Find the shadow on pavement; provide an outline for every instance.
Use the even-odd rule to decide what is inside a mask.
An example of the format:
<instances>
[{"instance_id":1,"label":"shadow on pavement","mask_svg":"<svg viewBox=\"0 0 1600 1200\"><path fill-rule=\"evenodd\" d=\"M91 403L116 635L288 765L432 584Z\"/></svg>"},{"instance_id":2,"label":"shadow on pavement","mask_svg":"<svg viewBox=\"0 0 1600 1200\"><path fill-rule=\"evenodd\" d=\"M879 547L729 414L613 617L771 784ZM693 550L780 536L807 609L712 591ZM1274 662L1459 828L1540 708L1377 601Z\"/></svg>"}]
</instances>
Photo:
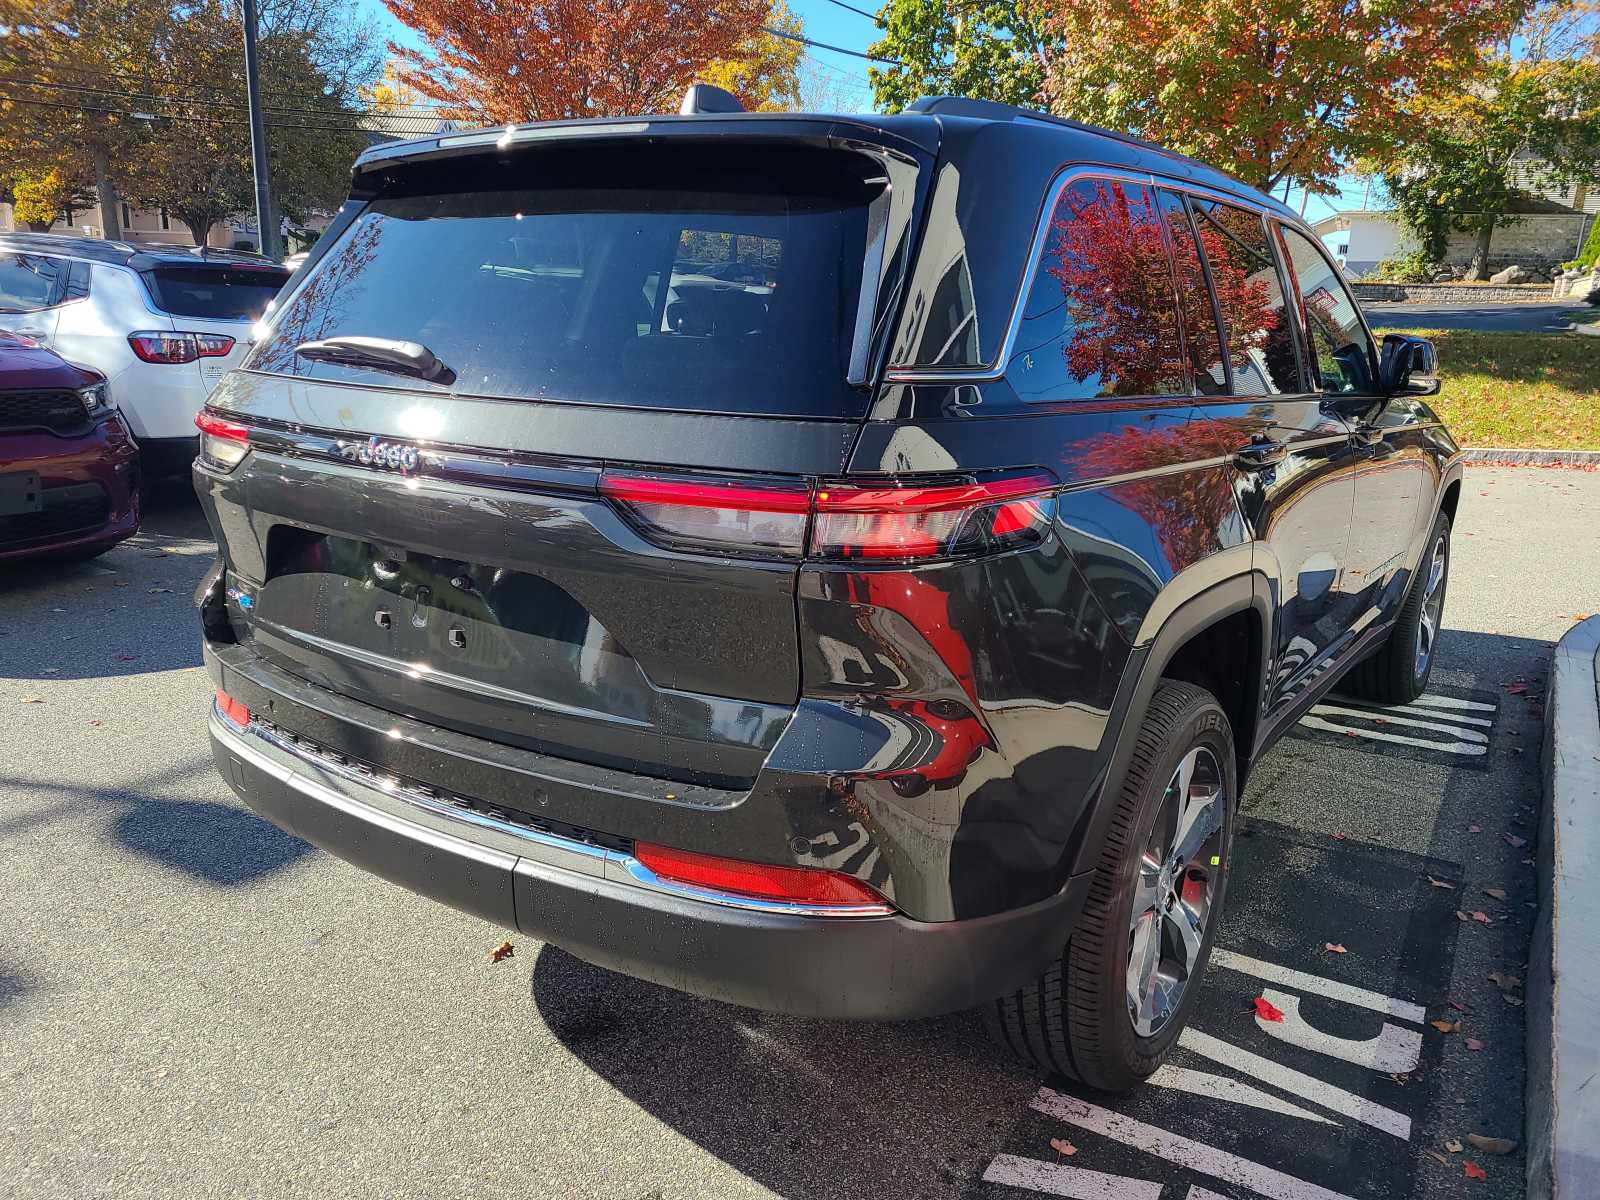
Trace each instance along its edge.
<instances>
[{"instance_id":1,"label":"shadow on pavement","mask_svg":"<svg viewBox=\"0 0 1600 1200\"><path fill-rule=\"evenodd\" d=\"M776 1016L701 999L600 969L547 944L540 950L532 976L532 998L547 1027L563 1045L628 1099L729 1165L790 1200L821 1200L849 1196L895 1199L954 1193L981 1173L1001 1135L1018 1119L1038 1085L1038 1076L1004 1058L970 1015L895 1024L841 1023Z\"/></svg>"},{"instance_id":2,"label":"shadow on pavement","mask_svg":"<svg viewBox=\"0 0 1600 1200\"><path fill-rule=\"evenodd\" d=\"M246 883L284 868L315 850L311 845L244 809L206 801L141 800L133 804L116 820L116 838L131 850L218 885L233 886Z\"/></svg>"},{"instance_id":3,"label":"shadow on pavement","mask_svg":"<svg viewBox=\"0 0 1600 1200\"><path fill-rule=\"evenodd\" d=\"M0 1010L15 1003L27 993L34 990L34 985L21 975L0 964Z\"/></svg>"}]
</instances>

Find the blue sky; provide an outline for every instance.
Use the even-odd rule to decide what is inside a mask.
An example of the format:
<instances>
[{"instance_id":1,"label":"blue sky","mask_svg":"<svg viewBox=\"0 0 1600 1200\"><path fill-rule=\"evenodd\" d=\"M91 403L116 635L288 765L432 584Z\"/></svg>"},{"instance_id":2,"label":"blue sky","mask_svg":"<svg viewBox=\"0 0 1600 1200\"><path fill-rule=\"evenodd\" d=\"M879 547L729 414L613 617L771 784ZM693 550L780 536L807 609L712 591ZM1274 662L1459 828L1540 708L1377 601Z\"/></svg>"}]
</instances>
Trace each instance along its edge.
<instances>
[{"instance_id":1,"label":"blue sky","mask_svg":"<svg viewBox=\"0 0 1600 1200\"><path fill-rule=\"evenodd\" d=\"M790 8L804 20L806 37L850 50L865 52L878 35L873 21L829 0L787 0ZM836 83L843 107L866 110L871 108L871 92L867 80L867 61L849 55L807 47L807 64ZM1361 207L1365 185L1359 180L1349 179L1340 197L1312 197L1304 210L1307 218L1314 221L1334 211ZM388 36L401 44L418 45L418 41L408 28L393 18L379 0L360 0L362 8L375 16ZM847 0L851 6L873 12L882 0ZM1303 197L1298 190L1292 191L1287 202L1298 211Z\"/></svg>"}]
</instances>

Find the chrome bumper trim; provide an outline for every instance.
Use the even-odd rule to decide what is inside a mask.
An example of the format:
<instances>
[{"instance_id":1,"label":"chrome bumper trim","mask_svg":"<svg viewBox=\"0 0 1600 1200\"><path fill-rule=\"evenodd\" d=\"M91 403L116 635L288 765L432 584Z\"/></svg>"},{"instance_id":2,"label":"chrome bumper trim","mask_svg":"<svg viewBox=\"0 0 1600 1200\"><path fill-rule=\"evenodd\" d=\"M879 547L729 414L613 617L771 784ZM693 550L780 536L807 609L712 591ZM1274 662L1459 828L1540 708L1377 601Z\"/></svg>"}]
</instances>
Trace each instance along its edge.
<instances>
[{"instance_id":1,"label":"chrome bumper trim","mask_svg":"<svg viewBox=\"0 0 1600 1200\"><path fill-rule=\"evenodd\" d=\"M258 769L315 800L336 807L360 819L394 829L447 852L464 855L523 874L542 866L666 895L751 912L785 916L831 917L885 917L896 911L887 903L830 906L744 896L664 879L631 854L549 832L454 804L437 793L327 754L299 740L293 740L254 721L243 728L224 716L214 702L209 723L211 733L234 753ZM439 832L348 796L316 778L313 772L332 776L359 788L370 788L434 818L462 827L460 836ZM477 844L466 835L474 828L517 839L519 846L516 856ZM263 745L290 757L296 765L287 765L263 752Z\"/></svg>"}]
</instances>

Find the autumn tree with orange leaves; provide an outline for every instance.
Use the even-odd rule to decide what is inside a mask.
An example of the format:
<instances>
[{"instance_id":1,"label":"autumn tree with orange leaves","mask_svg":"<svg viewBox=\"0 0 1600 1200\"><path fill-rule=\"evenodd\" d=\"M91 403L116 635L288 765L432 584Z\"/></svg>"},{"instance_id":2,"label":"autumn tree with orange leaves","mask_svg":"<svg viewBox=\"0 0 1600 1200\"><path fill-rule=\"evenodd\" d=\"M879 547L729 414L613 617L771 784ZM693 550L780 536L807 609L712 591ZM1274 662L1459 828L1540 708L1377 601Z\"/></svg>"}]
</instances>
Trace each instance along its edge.
<instances>
[{"instance_id":1,"label":"autumn tree with orange leaves","mask_svg":"<svg viewBox=\"0 0 1600 1200\"><path fill-rule=\"evenodd\" d=\"M383 0L390 12L421 35L423 50L392 46L399 82L429 99L456 108L464 117L488 124L627 115L675 111L685 89L713 63L738 57L768 22L772 0ZM767 97L742 97L753 108Z\"/></svg>"}]
</instances>

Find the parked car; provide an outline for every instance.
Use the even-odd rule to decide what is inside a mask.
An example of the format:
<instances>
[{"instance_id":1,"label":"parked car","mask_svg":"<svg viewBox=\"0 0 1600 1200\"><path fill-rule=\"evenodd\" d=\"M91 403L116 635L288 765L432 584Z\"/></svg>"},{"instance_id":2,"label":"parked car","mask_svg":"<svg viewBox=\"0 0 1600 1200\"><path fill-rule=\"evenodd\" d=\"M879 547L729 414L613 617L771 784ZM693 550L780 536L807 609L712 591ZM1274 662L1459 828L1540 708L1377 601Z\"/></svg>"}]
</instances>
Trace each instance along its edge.
<instances>
[{"instance_id":1,"label":"parked car","mask_svg":"<svg viewBox=\"0 0 1600 1200\"><path fill-rule=\"evenodd\" d=\"M186 472L198 449L193 421L218 379L241 362L253 338L251 328L290 274L283 267L257 255L201 248L149 245L46 234L0 234L0 329L22 333L53 348L70 361L92 367L107 377L126 421L140 443L144 472L151 478Z\"/></svg>"},{"instance_id":2,"label":"parked car","mask_svg":"<svg viewBox=\"0 0 1600 1200\"><path fill-rule=\"evenodd\" d=\"M0 562L33 557L95 557L136 532L139 524L139 465L137 448L118 412L106 381L100 373L71 365L32 339L0 331Z\"/></svg>"},{"instance_id":3,"label":"parked car","mask_svg":"<svg viewBox=\"0 0 1600 1200\"><path fill-rule=\"evenodd\" d=\"M1127 1088L1157 1068L1192 1006L1224 905L1240 789L1267 748L1335 684L1393 703L1416 698L1434 666L1461 472L1458 449L1425 399L1437 388L1431 344L1391 335L1379 347L1322 243L1290 209L1202 164L1120 135L1000 105L939 97L894 116L707 114L524 126L377 147L356 162L353 198L204 414L195 481L222 555L199 592L216 764L243 801L275 823L384 877L625 974L755 1008L838 1018L906 1018L979 1007L1005 1046L1101 1089ZM697 273L711 244L762 265L772 284L742 296L739 321L664 320L672 279Z\"/></svg>"}]
</instances>

